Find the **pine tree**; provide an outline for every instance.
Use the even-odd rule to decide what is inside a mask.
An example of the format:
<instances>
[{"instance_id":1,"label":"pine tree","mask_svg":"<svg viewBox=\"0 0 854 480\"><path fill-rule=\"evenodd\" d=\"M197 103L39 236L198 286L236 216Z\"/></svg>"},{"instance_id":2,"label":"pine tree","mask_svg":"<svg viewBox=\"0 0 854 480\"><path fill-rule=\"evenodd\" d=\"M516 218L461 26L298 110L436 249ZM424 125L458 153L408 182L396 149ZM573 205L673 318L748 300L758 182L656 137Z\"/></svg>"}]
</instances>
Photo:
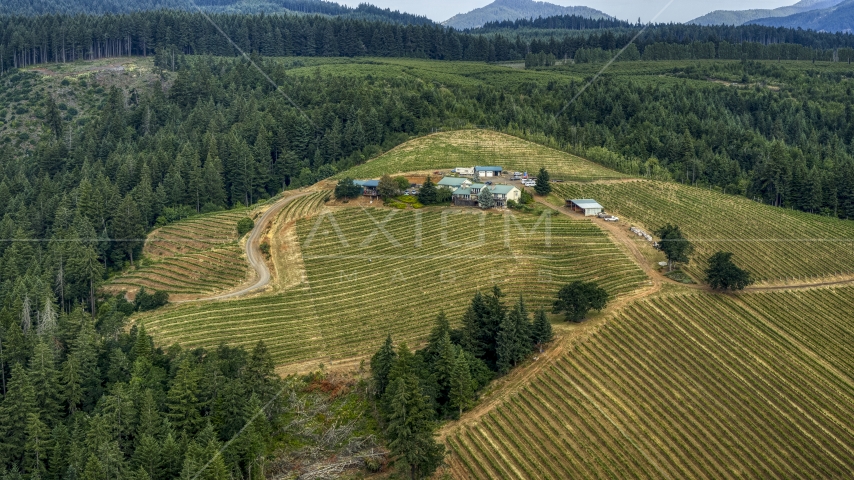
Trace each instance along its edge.
<instances>
[{"instance_id":1,"label":"pine tree","mask_svg":"<svg viewBox=\"0 0 854 480\"><path fill-rule=\"evenodd\" d=\"M517 334L516 327L517 323L514 318L517 311L514 309L501 323L497 338L497 361L496 365L499 373L506 374L515 366L518 348L517 343Z\"/></svg>"},{"instance_id":2,"label":"pine tree","mask_svg":"<svg viewBox=\"0 0 854 480\"><path fill-rule=\"evenodd\" d=\"M552 326L547 317L544 309L540 308L535 315L534 322L532 328L532 337L533 341L541 353L543 344L550 342L553 338Z\"/></svg>"},{"instance_id":3,"label":"pine tree","mask_svg":"<svg viewBox=\"0 0 854 480\"><path fill-rule=\"evenodd\" d=\"M470 368L464 352L460 349L457 355L451 377L450 386L449 398L451 406L459 409L459 415L462 415L463 410L469 407L473 399L474 391Z\"/></svg>"},{"instance_id":4,"label":"pine tree","mask_svg":"<svg viewBox=\"0 0 854 480\"><path fill-rule=\"evenodd\" d=\"M542 196L546 196L550 194L552 187L550 183L550 176L548 172L545 167L541 167L537 175L536 183L534 189L536 193Z\"/></svg>"},{"instance_id":5,"label":"pine tree","mask_svg":"<svg viewBox=\"0 0 854 480\"><path fill-rule=\"evenodd\" d=\"M48 478L51 480L58 480L63 479L68 470L69 459L74 456L70 452L71 446L71 442L68 428L62 423L58 423L51 432L51 437L49 446L50 450Z\"/></svg>"},{"instance_id":6,"label":"pine tree","mask_svg":"<svg viewBox=\"0 0 854 480\"><path fill-rule=\"evenodd\" d=\"M134 264L134 253L141 248L143 242L142 237L144 236L146 224L134 200L131 195L127 195L118 207L113 218L112 230L114 239L116 242L115 251L119 252L122 260L126 255L130 260L131 264Z\"/></svg>"},{"instance_id":7,"label":"pine tree","mask_svg":"<svg viewBox=\"0 0 854 480\"><path fill-rule=\"evenodd\" d=\"M143 434L139 439L132 458L131 464L134 469L142 469L152 478L162 478L162 463L160 443L153 437L147 434Z\"/></svg>"},{"instance_id":8,"label":"pine tree","mask_svg":"<svg viewBox=\"0 0 854 480\"><path fill-rule=\"evenodd\" d=\"M390 385L387 394L389 401L389 412L386 433L392 454L408 466L411 479L429 477L438 466L443 456L443 447L435 442L429 411L417 379L414 373L397 377Z\"/></svg>"},{"instance_id":9,"label":"pine tree","mask_svg":"<svg viewBox=\"0 0 854 480\"><path fill-rule=\"evenodd\" d=\"M434 370L438 384L441 390L443 398L451 387L451 383L453 371L456 360L456 351L454 345L451 343L449 334L446 331L439 343L438 348L439 356L433 361Z\"/></svg>"},{"instance_id":10,"label":"pine tree","mask_svg":"<svg viewBox=\"0 0 854 480\"><path fill-rule=\"evenodd\" d=\"M45 342L38 342L35 347L29 365L29 377L35 392L36 403L39 407L41 419L51 424L60 418L61 411L60 402L58 395L60 391L59 374L55 366L54 352Z\"/></svg>"},{"instance_id":11,"label":"pine tree","mask_svg":"<svg viewBox=\"0 0 854 480\"><path fill-rule=\"evenodd\" d=\"M220 207L226 206L226 193L222 175L223 166L221 160L211 152L208 156L204 166L203 177L203 184L204 204L211 204Z\"/></svg>"},{"instance_id":12,"label":"pine tree","mask_svg":"<svg viewBox=\"0 0 854 480\"><path fill-rule=\"evenodd\" d=\"M37 412L28 413L26 425L26 437L24 467L25 472L29 473L31 478L42 478L46 472L46 464L49 454L49 443L50 439L48 427L42 422Z\"/></svg>"},{"instance_id":13,"label":"pine tree","mask_svg":"<svg viewBox=\"0 0 854 480\"><path fill-rule=\"evenodd\" d=\"M6 395L0 405L0 458L4 459L9 463L19 463L22 458L26 441L26 431L24 427L28 424L30 415L37 413L36 396L27 374L22 365L16 363L12 368Z\"/></svg>"},{"instance_id":14,"label":"pine tree","mask_svg":"<svg viewBox=\"0 0 854 480\"><path fill-rule=\"evenodd\" d=\"M74 413L79 409L84 397L80 367L77 357L72 354L66 360L63 365L61 373L61 381L63 388L63 398L70 413Z\"/></svg>"},{"instance_id":15,"label":"pine tree","mask_svg":"<svg viewBox=\"0 0 854 480\"><path fill-rule=\"evenodd\" d=\"M437 203L437 189L430 176L428 175L426 180L422 186L418 193L418 200L421 204L426 205L431 205Z\"/></svg>"},{"instance_id":16,"label":"pine tree","mask_svg":"<svg viewBox=\"0 0 854 480\"><path fill-rule=\"evenodd\" d=\"M254 393L245 404L241 415L242 423L246 426L237 441L237 446L245 474L245 478L251 479L255 478L262 479L265 439L271 435L271 430L266 415L256 415L263 405Z\"/></svg>"},{"instance_id":17,"label":"pine tree","mask_svg":"<svg viewBox=\"0 0 854 480\"><path fill-rule=\"evenodd\" d=\"M377 398L382 398L386 390L388 384L390 372L397 359L397 355L394 348L391 335L388 335L383 345L372 358L370 364L375 390L375 394Z\"/></svg>"},{"instance_id":18,"label":"pine tree","mask_svg":"<svg viewBox=\"0 0 854 480\"><path fill-rule=\"evenodd\" d=\"M168 392L166 401L168 409L167 415L173 426L177 429L191 435L199 431L202 425L203 420L201 416L200 381L198 369L192 363L191 359L185 358L180 365L174 381Z\"/></svg>"}]
</instances>

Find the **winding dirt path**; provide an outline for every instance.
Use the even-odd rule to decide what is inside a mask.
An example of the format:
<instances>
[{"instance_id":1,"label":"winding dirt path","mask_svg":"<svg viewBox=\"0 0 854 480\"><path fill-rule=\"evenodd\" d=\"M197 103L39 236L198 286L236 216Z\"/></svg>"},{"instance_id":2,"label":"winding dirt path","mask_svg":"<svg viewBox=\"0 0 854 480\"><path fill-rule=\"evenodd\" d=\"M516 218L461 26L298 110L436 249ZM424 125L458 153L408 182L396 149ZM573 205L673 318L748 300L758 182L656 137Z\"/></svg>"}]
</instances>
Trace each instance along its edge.
<instances>
[{"instance_id":1,"label":"winding dirt path","mask_svg":"<svg viewBox=\"0 0 854 480\"><path fill-rule=\"evenodd\" d=\"M253 293L264 288L271 282L271 272L260 250L260 239L265 232L271 220L287 205L294 200L311 193L309 190L295 195L291 195L280 200L268 208L255 223L254 227L247 238L245 244L245 251L247 260L255 272L256 283L224 294L174 303L196 302L231 299Z\"/></svg>"}]
</instances>

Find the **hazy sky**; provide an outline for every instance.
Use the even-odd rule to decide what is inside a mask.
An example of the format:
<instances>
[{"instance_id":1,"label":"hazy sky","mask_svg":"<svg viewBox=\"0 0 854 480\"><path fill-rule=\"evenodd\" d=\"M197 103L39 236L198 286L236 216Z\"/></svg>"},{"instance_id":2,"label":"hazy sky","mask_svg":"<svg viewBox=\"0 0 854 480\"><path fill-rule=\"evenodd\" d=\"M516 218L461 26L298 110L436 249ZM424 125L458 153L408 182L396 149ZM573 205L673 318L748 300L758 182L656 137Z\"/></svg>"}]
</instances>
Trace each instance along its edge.
<instances>
[{"instance_id":1,"label":"hazy sky","mask_svg":"<svg viewBox=\"0 0 854 480\"><path fill-rule=\"evenodd\" d=\"M773 8L794 4L799 0L721 0L711 1L689 0L676 0L658 17L657 22L680 22L687 21L714 10L740 10L758 8ZM488 4L494 0L367 0L367 2L385 8L389 8L426 16L435 21L443 21L458 13L463 13ZM551 3L567 6L575 6L582 5L597 9L623 20L636 21L639 17L645 22L651 20L670 0L545 0ZM356 6L366 0L339 0L340 3Z\"/></svg>"}]
</instances>

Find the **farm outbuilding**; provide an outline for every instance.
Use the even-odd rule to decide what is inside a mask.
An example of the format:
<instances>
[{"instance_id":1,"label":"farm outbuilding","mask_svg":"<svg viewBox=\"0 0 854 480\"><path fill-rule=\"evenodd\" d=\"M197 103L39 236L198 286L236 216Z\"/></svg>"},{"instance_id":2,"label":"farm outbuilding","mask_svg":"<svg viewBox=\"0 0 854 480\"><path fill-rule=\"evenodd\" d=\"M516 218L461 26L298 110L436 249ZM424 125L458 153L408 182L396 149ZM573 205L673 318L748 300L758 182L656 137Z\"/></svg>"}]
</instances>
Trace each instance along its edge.
<instances>
[{"instance_id":1,"label":"farm outbuilding","mask_svg":"<svg viewBox=\"0 0 854 480\"><path fill-rule=\"evenodd\" d=\"M474 169L475 176L479 178L482 177L496 177L501 176L503 169L502 167L494 166L475 166Z\"/></svg>"},{"instance_id":2,"label":"farm outbuilding","mask_svg":"<svg viewBox=\"0 0 854 480\"><path fill-rule=\"evenodd\" d=\"M594 200L592 199L566 199L566 207L570 208L574 211L584 213L585 216L595 216L604 211L604 207Z\"/></svg>"}]
</instances>

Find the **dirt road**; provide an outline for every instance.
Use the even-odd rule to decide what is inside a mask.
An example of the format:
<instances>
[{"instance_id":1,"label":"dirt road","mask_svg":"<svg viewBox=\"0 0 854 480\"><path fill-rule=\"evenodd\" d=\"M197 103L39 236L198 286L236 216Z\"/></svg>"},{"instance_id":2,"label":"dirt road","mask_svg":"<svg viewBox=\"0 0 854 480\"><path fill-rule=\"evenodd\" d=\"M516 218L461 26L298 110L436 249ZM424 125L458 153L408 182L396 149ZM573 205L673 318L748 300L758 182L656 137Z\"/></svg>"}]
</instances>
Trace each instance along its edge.
<instances>
[{"instance_id":1,"label":"dirt road","mask_svg":"<svg viewBox=\"0 0 854 480\"><path fill-rule=\"evenodd\" d=\"M280 200L266 210L256 222L245 243L246 258L250 265L255 271L256 283L224 294L208 297L190 301L205 301L231 299L253 293L266 287L271 279L271 273L260 250L260 240L271 220L288 204L295 199L302 197L311 192L305 192L289 196Z\"/></svg>"}]
</instances>

